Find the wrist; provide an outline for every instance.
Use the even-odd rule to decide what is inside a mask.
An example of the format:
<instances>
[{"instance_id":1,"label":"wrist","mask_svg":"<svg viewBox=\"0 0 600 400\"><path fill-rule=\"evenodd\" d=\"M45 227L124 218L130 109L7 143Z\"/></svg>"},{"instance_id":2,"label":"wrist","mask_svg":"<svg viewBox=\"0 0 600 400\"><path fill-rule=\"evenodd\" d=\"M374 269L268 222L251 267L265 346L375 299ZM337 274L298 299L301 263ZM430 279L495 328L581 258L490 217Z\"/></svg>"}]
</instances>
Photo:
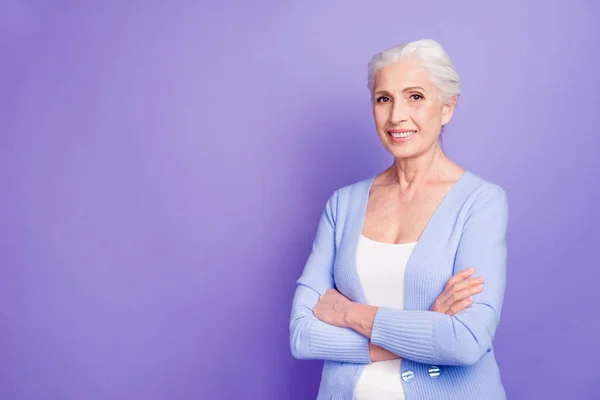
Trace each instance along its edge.
<instances>
[{"instance_id":1,"label":"wrist","mask_svg":"<svg viewBox=\"0 0 600 400\"><path fill-rule=\"evenodd\" d=\"M357 312L357 307L361 304L352 302L348 302L345 306L343 313L343 318L345 327L348 328L352 328L353 324L355 323Z\"/></svg>"},{"instance_id":2,"label":"wrist","mask_svg":"<svg viewBox=\"0 0 600 400\"><path fill-rule=\"evenodd\" d=\"M347 308L344 314L344 322L347 327L352 329L370 339L374 318L377 311L378 307L357 303L350 303Z\"/></svg>"}]
</instances>

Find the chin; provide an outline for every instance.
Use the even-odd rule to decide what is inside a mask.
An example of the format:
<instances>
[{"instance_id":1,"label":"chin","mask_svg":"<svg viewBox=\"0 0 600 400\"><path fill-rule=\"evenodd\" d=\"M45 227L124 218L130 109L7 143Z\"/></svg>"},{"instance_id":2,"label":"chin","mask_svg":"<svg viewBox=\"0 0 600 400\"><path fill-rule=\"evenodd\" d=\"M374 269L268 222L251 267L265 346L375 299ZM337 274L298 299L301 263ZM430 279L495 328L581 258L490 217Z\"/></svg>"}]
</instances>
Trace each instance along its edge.
<instances>
[{"instance_id":1,"label":"chin","mask_svg":"<svg viewBox=\"0 0 600 400\"><path fill-rule=\"evenodd\" d=\"M390 152L395 159L402 159L404 160L416 157L418 154L418 152L405 150L403 151L399 151L398 150Z\"/></svg>"}]
</instances>

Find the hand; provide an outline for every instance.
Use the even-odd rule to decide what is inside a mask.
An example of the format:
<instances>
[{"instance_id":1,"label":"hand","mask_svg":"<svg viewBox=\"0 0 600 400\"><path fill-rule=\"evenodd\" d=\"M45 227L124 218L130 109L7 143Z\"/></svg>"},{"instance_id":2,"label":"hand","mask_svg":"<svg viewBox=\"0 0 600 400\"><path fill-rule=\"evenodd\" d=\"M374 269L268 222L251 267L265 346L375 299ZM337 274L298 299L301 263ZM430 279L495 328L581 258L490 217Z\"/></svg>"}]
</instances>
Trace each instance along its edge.
<instances>
[{"instance_id":1,"label":"hand","mask_svg":"<svg viewBox=\"0 0 600 400\"><path fill-rule=\"evenodd\" d=\"M325 294L320 296L319 300L313 311L314 315L320 320L331 325L344 328L348 327L346 320L346 313L353 302L334 289L329 289Z\"/></svg>"},{"instance_id":2,"label":"hand","mask_svg":"<svg viewBox=\"0 0 600 400\"><path fill-rule=\"evenodd\" d=\"M453 315L469 307L472 303L472 296L483 291L484 277L474 278L467 278L473 274L474 269L472 268L462 271L450 278L445 287L444 291L435 301L432 307L431 311L435 311L450 315Z\"/></svg>"}]
</instances>

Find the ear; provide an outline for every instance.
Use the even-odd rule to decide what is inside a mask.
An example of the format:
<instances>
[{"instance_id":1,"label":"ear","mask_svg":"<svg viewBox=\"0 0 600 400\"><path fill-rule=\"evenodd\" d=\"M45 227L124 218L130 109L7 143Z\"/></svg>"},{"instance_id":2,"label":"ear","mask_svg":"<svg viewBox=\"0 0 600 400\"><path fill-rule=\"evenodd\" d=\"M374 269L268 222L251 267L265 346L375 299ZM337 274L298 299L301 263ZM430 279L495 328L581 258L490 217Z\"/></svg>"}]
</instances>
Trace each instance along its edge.
<instances>
[{"instance_id":1,"label":"ear","mask_svg":"<svg viewBox=\"0 0 600 400\"><path fill-rule=\"evenodd\" d=\"M450 122L451 119L453 115L454 110L457 103L457 96L452 96L443 104L442 109L442 126L443 126Z\"/></svg>"}]
</instances>

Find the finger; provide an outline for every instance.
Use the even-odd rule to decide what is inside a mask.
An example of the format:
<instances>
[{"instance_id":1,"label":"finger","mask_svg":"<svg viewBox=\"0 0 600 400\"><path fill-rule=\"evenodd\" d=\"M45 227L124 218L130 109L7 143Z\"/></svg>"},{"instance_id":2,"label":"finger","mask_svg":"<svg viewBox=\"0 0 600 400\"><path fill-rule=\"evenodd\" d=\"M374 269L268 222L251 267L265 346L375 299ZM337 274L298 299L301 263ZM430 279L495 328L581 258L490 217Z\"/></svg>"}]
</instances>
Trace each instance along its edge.
<instances>
[{"instance_id":1,"label":"finger","mask_svg":"<svg viewBox=\"0 0 600 400\"><path fill-rule=\"evenodd\" d=\"M458 283L467 278L474 273L474 268L468 268L470 269L463 270L456 274L448 280L447 285L446 283L446 288L450 287Z\"/></svg>"},{"instance_id":2,"label":"finger","mask_svg":"<svg viewBox=\"0 0 600 400\"><path fill-rule=\"evenodd\" d=\"M471 305L473 301L471 297L468 298L463 300L455 303L450 307L448 311L448 315L453 315L467 308Z\"/></svg>"},{"instance_id":3,"label":"finger","mask_svg":"<svg viewBox=\"0 0 600 400\"><path fill-rule=\"evenodd\" d=\"M461 271L452 277L448 282L444 290L440 295L436 301L439 305L438 308L443 309L447 309L454 302L451 298L453 292L481 283L483 283L483 278L467 278L474 272L474 268L470 268Z\"/></svg>"},{"instance_id":4,"label":"finger","mask_svg":"<svg viewBox=\"0 0 600 400\"><path fill-rule=\"evenodd\" d=\"M447 310L451 306L454 301L452 298L453 293L475 285L483 283L483 277L475 278L467 278L476 270L473 268L469 268L461 271L448 280L445 288L436 301L438 305L436 311L445 312L441 310Z\"/></svg>"},{"instance_id":5,"label":"finger","mask_svg":"<svg viewBox=\"0 0 600 400\"><path fill-rule=\"evenodd\" d=\"M438 297L432 306L431 311L443 313L445 313L446 310L443 306L442 300Z\"/></svg>"},{"instance_id":6,"label":"finger","mask_svg":"<svg viewBox=\"0 0 600 400\"><path fill-rule=\"evenodd\" d=\"M484 277L470 277L472 278L465 279L462 281L450 287L450 290L454 292L458 291L482 284L483 284L485 280Z\"/></svg>"},{"instance_id":7,"label":"finger","mask_svg":"<svg viewBox=\"0 0 600 400\"><path fill-rule=\"evenodd\" d=\"M466 273L462 271L449 280L443 292L439 297L441 305L449 302L448 307L451 303L451 299L450 297L454 292L459 291L477 284L483 283L483 277L475 278L474 277L460 280L462 276L466 275L471 272ZM464 271L472 271L472 269Z\"/></svg>"},{"instance_id":8,"label":"finger","mask_svg":"<svg viewBox=\"0 0 600 400\"><path fill-rule=\"evenodd\" d=\"M451 297L453 303L455 303L463 300L467 298L483 291L483 285L478 285L476 286L470 287L461 291L455 292Z\"/></svg>"},{"instance_id":9,"label":"finger","mask_svg":"<svg viewBox=\"0 0 600 400\"><path fill-rule=\"evenodd\" d=\"M444 313L447 309L446 303L447 304L448 291L444 290L436 299L432 307L432 311L436 311Z\"/></svg>"},{"instance_id":10,"label":"finger","mask_svg":"<svg viewBox=\"0 0 600 400\"><path fill-rule=\"evenodd\" d=\"M455 291L448 294L445 298L445 302L443 303L441 308L446 309L450 309L454 304L463 300L482 291L483 291L483 283L475 286L471 286L463 290L459 291Z\"/></svg>"}]
</instances>

